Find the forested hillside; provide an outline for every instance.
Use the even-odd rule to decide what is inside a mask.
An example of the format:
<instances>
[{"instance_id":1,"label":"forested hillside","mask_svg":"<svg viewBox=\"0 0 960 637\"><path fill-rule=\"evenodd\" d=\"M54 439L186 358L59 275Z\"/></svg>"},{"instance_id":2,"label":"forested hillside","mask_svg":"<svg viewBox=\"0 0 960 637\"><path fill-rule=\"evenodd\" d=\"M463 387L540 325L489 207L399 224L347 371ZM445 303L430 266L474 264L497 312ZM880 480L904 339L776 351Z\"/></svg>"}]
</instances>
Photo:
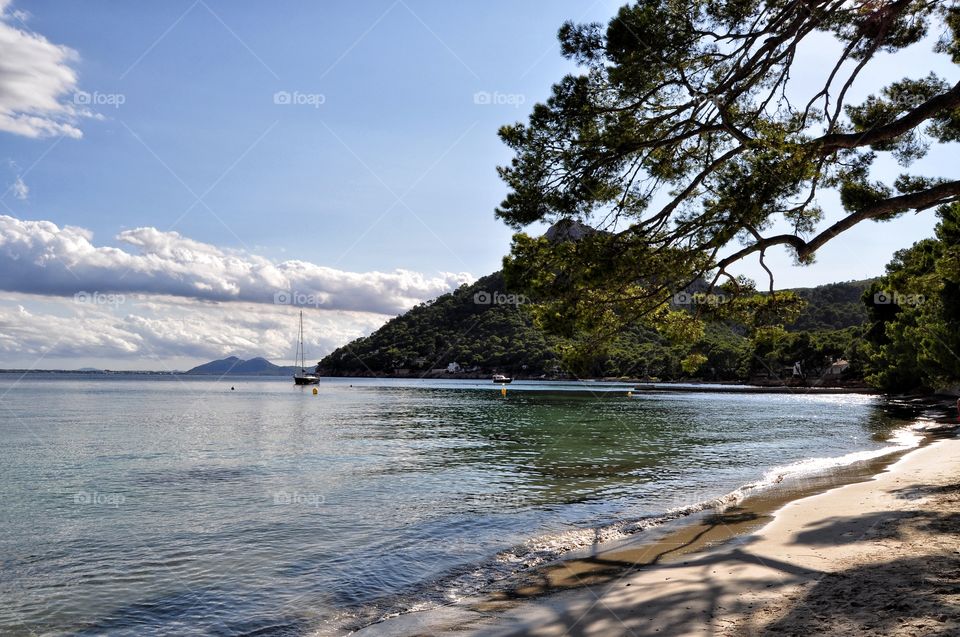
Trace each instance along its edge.
<instances>
[{"instance_id":1,"label":"forested hillside","mask_svg":"<svg viewBox=\"0 0 960 637\"><path fill-rule=\"evenodd\" d=\"M800 359L816 374L834 358L845 357L867 316L860 298L870 282L839 283L796 291L808 304L796 322L777 338L754 344L737 325L710 324L703 339L693 346L675 346L657 332L637 325L627 329L602 351L593 351L589 360L576 360L575 371L564 357L564 341L535 327L524 307L525 298L507 291L499 272L415 308L389 322L370 336L356 340L332 352L320 362L325 375L426 375L456 362L464 374L483 376L495 371L526 377L563 376L569 371L592 377L621 377L674 379L689 377L713 380L733 380L759 376L779 376L783 368ZM706 357L706 362L693 372L685 372L681 362L693 350Z\"/></svg>"},{"instance_id":2,"label":"forested hillside","mask_svg":"<svg viewBox=\"0 0 960 637\"><path fill-rule=\"evenodd\" d=\"M497 369L508 371L523 370L524 366L534 374L557 369L556 341L535 328L516 297L507 296L502 277L497 273L419 306L392 320L368 337L358 339L334 351L320 362L325 373L336 375L392 374L398 369L419 373L456 362L465 368L478 366L484 370Z\"/></svg>"},{"instance_id":3,"label":"forested hillside","mask_svg":"<svg viewBox=\"0 0 960 637\"><path fill-rule=\"evenodd\" d=\"M799 288L792 290L807 303L797 321L787 327L792 331L842 329L860 325L868 320L868 309L861 299L863 292L872 284L872 280L828 284L812 288Z\"/></svg>"}]
</instances>

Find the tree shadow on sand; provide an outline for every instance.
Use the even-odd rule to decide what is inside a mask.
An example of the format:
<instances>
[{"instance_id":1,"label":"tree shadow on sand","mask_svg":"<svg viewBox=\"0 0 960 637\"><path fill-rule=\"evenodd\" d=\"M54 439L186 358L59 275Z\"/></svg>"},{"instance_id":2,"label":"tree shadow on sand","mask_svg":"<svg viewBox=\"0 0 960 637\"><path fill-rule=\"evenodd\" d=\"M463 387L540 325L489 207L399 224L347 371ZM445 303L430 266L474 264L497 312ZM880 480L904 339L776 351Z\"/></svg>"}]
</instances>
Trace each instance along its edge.
<instances>
[{"instance_id":1,"label":"tree shadow on sand","mask_svg":"<svg viewBox=\"0 0 960 637\"><path fill-rule=\"evenodd\" d=\"M861 516L830 518L797 534L795 543L800 545L815 546L834 546L841 544L878 540L904 540L903 525L909 524L913 527L926 532L953 535L960 535L960 513L951 512L921 511L880 512Z\"/></svg>"},{"instance_id":2,"label":"tree shadow on sand","mask_svg":"<svg viewBox=\"0 0 960 637\"><path fill-rule=\"evenodd\" d=\"M926 549L924 554L903 556L879 563L865 564L823 576L787 614L757 634L766 635L851 634L960 635L960 512L956 511L960 487L960 482L944 485L925 485L894 490L893 495L905 499L935 498L926 509L890 512L830 519L797 535L796 543L802 545L824 545L847 541L876 541L889 548L894 556L902 546L896 542L910 542L914 553L918 543Z\"/></svg>"},{"instance_id":3,"label":"tree shadow on sand","mask_svg":"<svg viewBox=\"0 0 960 637\"><path fill-rule=\"evenodd\" d=\"M960 628L960 556L929 555L916 557L901 558L878 564L865 565L825 575L787 615L756 633L760 635L803 636L818 634L835 634L891 635L899 630L904 634L927 635L957 635Z\"/></svg>"},{"instance_id":4,"label":"tree shadow on sand","mask_svg":"<svg viewBox=\"0 0 960 637\"><path fill-rule=\"evenodd\" d=\"M626 580L611 581L601 589L595 589L596 597L582 596L586 603L548 603L539 609L544 613L522 625L505 626L505 630L482 634L587 637L626 635L636 636L706 634L726 635L737 634L712 630L715 620L729 613L749 613L753 607L752 602L729 598L733 587L734 593L783 587L813 581L820 573L788 562L753 555L740 547L726 552L690 557L687 561L666 563L655 568L669 581L676 569L694 568L700 575L698 586L680 588L667 593L660 592L659 585L632 584ZM738 579L733 586L723 576L729 569L746 565L763 567L774 571L770 577L746 577Z\"/></svg>"},{"instance_id":5,"label":"tree shadow on sand","mask_svg":"<svg viewBox=\"0 0 960 637\"><path fill-rule=\"evenodd\" d=\"M636 570L662 564L701 547L715 535L733 526L762 519L758 514L738 507L731 507L724 511L705 515L701 521L691 527L691 532L679 538L677 542L654 541L652 545L641 548L596 552L589 556L563 560L525 573L509 588L491 595L496 600L513 600L540 596L566 589L603 584L619 580ZM597 549L602 542L599 533L595 538L593 548Z\"/></svg>"},{"instance_id":6,"label":"tree shadow on sand","mask_svg":"<svg viewBox=\"0 0 960 637\"><path fill-rule=\"evenodd\" d=\"M610 581L590 596L559 598L538 605L537 613L492 634L569 635L573 637L605 635L670 635L691 634L732 636L883 635L960 635L960 516L955 505L960 485L915 487L909 497L935 497L924 509L832 518L799 531L793 545L812 548L859 542L875 542L890 549L890 560L860 564L838 571L826 573L803 567L787 558L781 560L752 554L749 536L726 551L686 556L684 562L662 563L655 567L659 577L630 582L611 577L631 568L624 564L608 564ZM665 590L660 582L684 576L691 585ZM786 605L785 614L772 608L756 613L768 602ZM729 620L737 615L745 619L736 624ZM906 554L898 554L899 547L905 547ZM729 579L725 574L740 572ZM602 563L602 555L592 559Z\"/></svg>"}]
</instances>

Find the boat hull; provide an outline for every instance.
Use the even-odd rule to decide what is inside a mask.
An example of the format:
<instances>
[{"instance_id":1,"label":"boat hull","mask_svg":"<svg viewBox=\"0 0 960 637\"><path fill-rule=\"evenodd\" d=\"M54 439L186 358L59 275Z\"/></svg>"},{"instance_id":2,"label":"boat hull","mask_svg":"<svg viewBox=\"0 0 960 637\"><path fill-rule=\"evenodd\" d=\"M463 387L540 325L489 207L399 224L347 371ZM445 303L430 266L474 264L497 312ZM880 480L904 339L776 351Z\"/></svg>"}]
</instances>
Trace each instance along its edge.
<instances>
[{"instance_id":1,"label":"boat hull","mask_svg":"<svg viewBox=\"0 0 960 637\"><path fill-rule=\"evenodd\" d=\"M295 385L314 385L319 383L319 378L312 376L294 376Z\"/></svg>"}]
</instances>

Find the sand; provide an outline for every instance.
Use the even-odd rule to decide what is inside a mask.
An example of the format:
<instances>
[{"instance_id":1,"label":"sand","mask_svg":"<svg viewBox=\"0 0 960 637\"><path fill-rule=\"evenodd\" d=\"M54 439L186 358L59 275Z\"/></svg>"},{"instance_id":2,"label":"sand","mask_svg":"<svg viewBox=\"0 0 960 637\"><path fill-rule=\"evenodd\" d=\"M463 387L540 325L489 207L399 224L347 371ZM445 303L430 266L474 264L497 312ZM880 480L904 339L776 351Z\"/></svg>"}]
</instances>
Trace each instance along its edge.
<instances>
[{"instance_id":1,"label":"sand","mask_svg":"<svg viewBox=\"0 0 960 637\"><path fill-rule=\"evenodd\" d=\"M444 634L569 636L660 635L960 635L960 439L941 439L907 454L874 478L789 502L776 511L771 522L745 535L699 552L667 556L638 568L615 564L617 574L604 583L507 604L453 608L404 616L361 630L360 635L431 635Z\"/></svg>"}]
</instances>

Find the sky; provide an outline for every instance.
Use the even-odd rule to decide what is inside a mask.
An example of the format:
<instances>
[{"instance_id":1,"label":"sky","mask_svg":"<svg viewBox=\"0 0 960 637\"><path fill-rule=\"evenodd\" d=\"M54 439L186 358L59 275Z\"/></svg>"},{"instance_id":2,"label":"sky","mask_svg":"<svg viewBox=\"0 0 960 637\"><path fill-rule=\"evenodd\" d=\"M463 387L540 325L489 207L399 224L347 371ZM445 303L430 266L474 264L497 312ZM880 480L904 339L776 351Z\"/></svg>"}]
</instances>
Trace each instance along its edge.
<instances>
[{"instance_id":1,"label":"sky","mask_svg":"<svg viewBox=\"0 0 960 637\"><path fill-rule=\"evenodd\" d=\"M293 360L298 309L303 306L308 355L316 358L420 303L498 269L513 233L492 214L507 191L494 170L511 157L495 133L501 125L525 119L533 104L548 97L551 84L575 68L559 54L556 31L565 20L607 22L621 1L395 1L246 3L210 0L139 3L0 0L0 368L184 369L224 355L263 356L280 363ZM815 266L795 267L786 253L774 256L778 287L806 286L879 275L893 251L931 234L934 218L928 213L858 228L844 241L824 247ZM933 70L956 82L956 69L932 57L928 48L886 61L853 88L864 96L897 74L919 76ZM797 63L798 82L821 73L833 50L826 40ZM957 163L956 149L940 149L923 161L930 170ZM759 278L759 267L745 263L742 273ZM828 221L841 213L828 207Z\"/></svg>"}]
</instances>

